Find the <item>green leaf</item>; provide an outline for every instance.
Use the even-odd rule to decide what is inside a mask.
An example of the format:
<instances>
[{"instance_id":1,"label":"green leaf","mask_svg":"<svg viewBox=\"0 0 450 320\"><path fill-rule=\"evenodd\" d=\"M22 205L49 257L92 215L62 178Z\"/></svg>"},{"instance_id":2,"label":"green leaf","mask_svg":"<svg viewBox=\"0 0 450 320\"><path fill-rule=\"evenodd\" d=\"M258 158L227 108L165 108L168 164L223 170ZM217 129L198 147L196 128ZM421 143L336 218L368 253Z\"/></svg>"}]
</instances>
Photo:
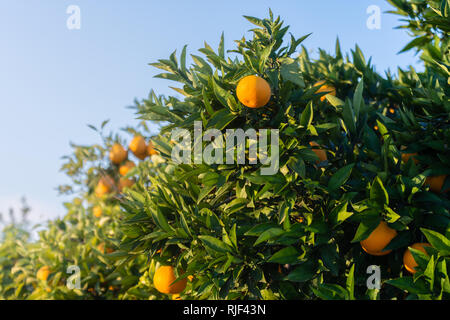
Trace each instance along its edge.
<instances>
[{"instance_id":1,"label":"green leaf","mask_svg":"<svg viewBox=\"0 0 450 320\"><path fill-rule=\"evenodd\" d=\"M344 106L345 102L340 99L332 95L329 94L325 96L328 101L332 106L336 107L340 107Z\"/></svg>"},{"instance_id":2,"label":"green leaf","mask_svg":"<svg viewBox=\"0 0 450 320\"><path fill-rule=\"evenodd\" d=\"M355 280L354 279L354 272L355 264L352 264L352 266L347 276L346 287L347 290L349 295L349 299L351 300L355 300L354 291Z\"/></svg>"},{"instance_id":3,"label":"green leaf","mask_svg":"<svg viewBox=\"0 0 450 320\"><path fill-rule=\"evenodd\" d=\"M313 108L312 101L310 101L305 108L302 113L300 117L300 125L306 128L307 128L311 125L313 118Z\"/></svg>"},{"instance_id":4,"label":"green leaf","mask_svg":"<svg viewBox=\"0 0 450 320\"><path fill-rule=\"evenodd\" d=\"M218 252L227 253L232 253L232 248L231 248L223 242L220 240L211 236L203 235L198 236L198 237L205 245L214 250Z\"/></svg>"},{"instance_id":5,"label":"green leaf","mask_svg":"<svg viewBox=\"0 0 450 320\"><path fill-rule=\"evenodd\" d=\"M234 120L237 116L230 113L228 109L224 108L215 112L211 117L208 122L205 129L214 128L219 130L223 130L230 122Z\"/></svg>"},{"instance_id":6,"label":"green leaf","mask_svg":"<svg viewBox=\"0 0 450 320\"><path fill-rule=\"evenodd\" d=\"M159 208L155 208L157 209L151 210L151 214L154 221L159 227L168 233L172 233L174 232L170 225L169 225L167 220L164 215Z\"/></svg>"},{"instance_id":7,"label":"green leaf","mask_svg":"<svg viewBox=\"0 0 450 320\"><path fill-rule=\"evenodd\" d=\"M268 260L268 262L272 263L287 264L292 264L298 261L298 258L300 255L299 251L295 248L291 246L290 246L280 250L271 256Z\"/></svg>"},{"instance_id":8,"label":"green leaf","mask_svg":"<svg viewBox=\"0 0 450 320\"><path fill-rule=\"evenodd\" d=\"M298 61L291 58L286 58L281 60L283 62L281 66L280 71L282 77L285 81L289 81L303 88L305 87L305 84L303 79Z\"/></svg>"},{"instance_id":9,"label":"green leaf","mask_svg":"<svg viewBox=\"0 0 450 320\"><path fill-rule=\"evenodd\" d=\"M416 281L414 281L413 277L402 277L400 278L392 279L385 282L386 283L396 287L400 289L408 291L409 293L416 294L425 294L429 293L429 291L423 279L419 279Z\"/></svg>"},{"instance_id":10,"label":"green leaf","mask_svg":"<svg viewBox=\"0 0 450 320\"><path fill-rule=\"evenodd\" d=\"M351 172L354 166L354 164L350 164L338 170L331 178L328 184L328 188L331 190L336 190L339 188L347 181L351 174Z\"/></svg>"},{"instance_id":11,"label":"green leaf","mask_svg":"<svg viewBox=\"0 0 450 320\"><path fill-rule=\"evenodd\" d=\"M335 207L330 213L329 215L329 219L330 221L333 225L335 227L340 224L348 218L353 215L353 212L347 212L348 202L344 202Z\"/></svg>"},{"instance_id":12,"label":"green leaf","mask_svg":"<svg viewBox=\"0 0 450 320\"><path fill-rule=\"evenodd\" d=\"M380 218L370 218L366 219L360 223L358 228L352 241L351 242L353 243L361 241L366 239L372 232L372 231L376 229L380 222Z\"/></svg>"},{"instance_id":13,"label":"green leaf","mask_svg":"<svg viewBox=\"0 0 450 320\"><path fill-rule=\"evenodd\" d=\"M312 261L308 261L304 263L303 263L297 267L292 271L285 277L285 280L296 282L305 282L310 280L313 279L316 273L316 267L314 262Z\"/></svg>"},{"instance_id":14,"label":"green leaf","mask_svg":"<svg viewBox=\"0 0 450 320\"><path fill-rule=\"evenodd\" d=\"M347 99L343 107L343 119L346 126L350 132L351 133L355 134L356 132L356 121L355 116L350 100Z\"/></svg>"},{"instance_id":15,"label":"green leaf","mask_svg":"<svg viewBox=\"0 0 450 320\"><path fill-rule=\"evenodd\" d=\"M258 224L253 227L244 233L244 235L249 236L259 236L264 232L269 229L273 227L277 227L277 224L269 222L268 223Z\"/></svg>"},{"instance_id":16,"label":"green leaf","mask_svg":"<svg viewBox=\"0 0 450 320\"><path fill-rule=\"evenodd\" d=\"M435 231L423 228L420 229L427 239L430 244L436 249L440 251L443 255L450 255L450 241L448 238L441 234Z\"/></svg>"},{"instance_id":17,"label":"green leaf","mask_svg":"<svg viewBox=\"0 0 450 320\"><path fill-rule=\"evenodd\" d=\"M281 235L286 232L283 229L279 228L270 228L262 233L258 238L253 245L254 246L255 246L261 243L280 236Z\"/></svg>"},{"instance_id":18,"label":"green leaf","mask_svg":"<svg viewBox=\"0 0 450 320\"><path fill-rule=\"evenodd\" d=\"M322 299L327 300L343 300L347 299L348 295L348 294L347 290L340 286L336 284L319 284L317 288L311 287L311 288L316 296Z\"/></svg>"},{"instance_id":19,"label":"green leaf","mask_svg":"<svg viewBox=\"0 0 450 320\"><path fill-rule=\"evenodd\" d=\"M380 207L384 207L384 205L389 205L389 199L388 194L382 183L381 179L377 176L373 182L371 187L370 190L370 199L375 201Z\"/></svg>"},{"instance_id":20,"label":"green leaf","mask_svg":"<svg viewBox=\"0 0 450 320\"><path fill-rule=\"evenodd\" d=\"M362 79L358 84L355 91L353 99L353 105L355 118L357 119L359 118L359 114L363 100L363 96L364 80Z\"/></svg>"}]
</instances>

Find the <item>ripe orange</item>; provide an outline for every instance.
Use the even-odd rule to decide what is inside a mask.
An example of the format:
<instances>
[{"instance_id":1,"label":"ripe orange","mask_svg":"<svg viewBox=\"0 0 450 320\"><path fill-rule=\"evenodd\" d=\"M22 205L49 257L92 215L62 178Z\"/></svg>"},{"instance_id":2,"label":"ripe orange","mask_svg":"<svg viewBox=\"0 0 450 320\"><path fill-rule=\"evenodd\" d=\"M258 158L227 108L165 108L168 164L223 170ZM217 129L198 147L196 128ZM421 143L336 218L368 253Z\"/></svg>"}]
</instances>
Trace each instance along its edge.
<instances>
[{"instance_id":1,"label":"ripe orange","mask_svg":"<svg viewBox=\"0 0 450 320\"><path fill-rule=\"evenodd\" d=\"M112 147L110 151L109 157L112 163L118 165L127 159L127 152L120 144L116 143L112 146Z\"/></svg>"},{"instance_id":2,"label":"ripe orange","mask_svg":"<svg viewBox=\"0 0 450 320\"><path fill-rule=\"evenodd\" d=\"M106 253L110 254L108 253L111 253L115 251L111 248L106 246L104 242L100 243L97 247L97 250L104 254Z\"/></svg>"},{"instance_id":3,"label":"ripe orange","mask_svg":"<svg viewBox=\"0 0 450 320\"><path fill-rule=\"evenodd\" d=\"M391 108L389 108L389 112L392 114L396 113L395 112L395 109Z\"/></svg>"},{"instance_id":4,"label":"ripe orange","mask_svg":"<svg viewBox=\"0 0 450 320\"><path fill-rule=\"evenodd\" d=\"M319 146L316 142L312 141L308 144L313 147L312 149L314 152L318 157L320 160L316 162L318 163L327 160L327 156L325 150L318 148L313 148L315 147L319 147Z\"/></svg>"},{"instance_id":5,"label":"ripe orange","mask_svg":"<svg viewBox=\"0 0 450 320\"><path fill-rule=\"evenodd\" d=\"M97 250L101 252L101 253L105 253L105 243L103 242L101 243L97 246Z\"/></svg>"},{"instance_id":6,"label":"ripe orange","mask_svg":"<svg viewBox=\"0 0 450 320\"><path fill-rule=\"evenodd\" d=\"M159 152L154 149L153 146L152 142L150 140L147 147L147 154L150 156L159 154Z\"/></svg>"},{"instance_id":7,"label":"ripe orange","mask_svg":"<svg viewBox=\"0 0 450 320\"><path fill-rule=\"evenodd\" d=\"M133 181L135 180L122 178L119 180L118 187L119 191L122 192L125 188L129 188L133 186L135 182Z\"/></svg>"},{"instance_id":8,"label":"ripe orange","mask_svg":"<svg viewBox=\"0 0 450 320\"><path fill-rule=\"evenodd\" d=\"M138 135L132 139L132 140L129 145L129 149L132 151L135 156L142 160L147 156L147 146L145 141L143 137Z\"/></svg>"},{"instance_id":9,"label":"ripe orange","mask_svg":"<svg viewBox=\"0 0 450 320\"><path fill-rule=\"evenodd\" d=\"M114 186L114 180L109 176L103 176L99 181L95 189L95 193L97 197L101 197L105 195L110 192L111 192L111 190Z\"/></svg>"},{"instance_id":10,"label":"ripe orange","mask_svg":"<svg viewBox=\"0 0 450 320\"><path fill-rule=\"evenodd\" d=\"M315 92L318 93L327 93L331 95L336 96L336 90L333 86L326 84L324 80L323 80L314 84L314 87L319 86L321 87ZM323 101L326 99L326 95L322 96L321 96L320 100Z\"/></svg>"},{"instance_id":11,"label":"ripe orange","mask_svg":"<svg viewBox=\"0 0 450 320\"><path fill-rule=\"evenodd\" d=\"M48 278L50 274L50 267L48 266L42 266L38 271L36 275L37 279L44 281L46 281Z\"/></svg>"},{"instance_id":12,"label":"ripe orange","mask_svg":"<svg viewBox=\"0 0 450 320\"><path fill-rule=\"evenodd\" d=\"M426 178L425 183L425 184L430 186L430 190L436 193L445 192L449 191L447 190L442 190L442 188L446 179L447 176L445 175L441 175L437 176L430 176Z\"/></svg>"},{"instance_id":13,"label":"ripe orange","mask_svg":"<svg viewBox=\"0 0 450 320\"><path fill-rule=\"evenodd\" d=\"M271 90L270 86L268 82L262 78L254 75L250 75L245 77L240 80L237 86L236 90L236 94L240 102L244 105L250 108L259 108L265 106L269 102L271 95Z\"/></svg>"},{"instance_id":14,"label":"ripe orange","mask_svg":"<svg viewBox=\"0 0 450 320\"><path fill-rule=\"evenodd\" d=\"M405 252L403 257L403 261L405 269L414 274L416 272L415 268L418 265L415 260L411 253L411 252L408 248ZM428 243L414 243L414 244L410 246L410 247L414 249L419 250L427 254L426 250L423 248L426 246L430 247L432 246Z\"/></svg>"},{"instance_id":15,"label":"ripe orange","mask_svg":"<svg viewBox=\"0 0 450 320\"><path fill-rule=\"evenodd\" d=\"M417 153L402 153L401 158L402 156L402 161L405 163L407 163L411 157L415 164L418 164L419 161L414 157L418 155Z\"/></svg>"},{"instance_id":16,"label":"ripe orange","mask_svg":"<svg viewBox=\"0 0 450 320\"><path fill-rule=\"evenodd\" d=\"M103 212L101 207L99 206L95 206L93 209L93 214L96 218L100 218L101 217Z\"/></svg>"},{"instance_id":17,"label":"ripe orange","mask_svg":"<svg viewBox=\"0 0 450 320\"><path fill-rule=\"evenodd\" d=\"M377 125L375 125L374 128L375 131L378 131L379 129Z\"/></svg>"},{"instance_id":18,"label":"ripe orange","mask_svg":"<svg viewBox=\"0 0 450 320\"><path fill-rule=\"evenodd\" d=\"M120 175L125 176L130 170L136 166L134 162L132 161L127 161L126 163L121 166L120 165L119 171Z\"/></svg>"},{"instance_id":19,"label":"ripe orange","mask_svg":"<svg viewBox=\"0 0 450 320\"><path fill-rule=\"evenodd\" d=\"M360 244L362 248L366 252L371 255L380 256L389 254L392 250L381 251L390 243L390 241L397 235L397 231L389 227L387 223L382 220L375 230L371 233L367 239L361 241Z\"/></svg>"},{"instance_id":20,"label":"ripe orange","mask_svg":"<svg viewBox=\"0 0 450 320\"><path fill-rule=\"evenodd\" d=\"M173 294L172 296L172 300L182 300L179 294Z\"/></svg>"},{"instance_id":21,"label":"ripe orange","mask_svg":"<svg viewBox=\"0 0 450 320\"><path fill-rule=\"evenodd\" d=\"M174 272L174 268L171 266L160 266L156 271L154 275L153 282L155 287L159 292L167 294L178 294L182 292L185 288L187 284L187 279L185 278L177 282L173 283L176 279L175 273Z\"/></svg>"}]
</instances>

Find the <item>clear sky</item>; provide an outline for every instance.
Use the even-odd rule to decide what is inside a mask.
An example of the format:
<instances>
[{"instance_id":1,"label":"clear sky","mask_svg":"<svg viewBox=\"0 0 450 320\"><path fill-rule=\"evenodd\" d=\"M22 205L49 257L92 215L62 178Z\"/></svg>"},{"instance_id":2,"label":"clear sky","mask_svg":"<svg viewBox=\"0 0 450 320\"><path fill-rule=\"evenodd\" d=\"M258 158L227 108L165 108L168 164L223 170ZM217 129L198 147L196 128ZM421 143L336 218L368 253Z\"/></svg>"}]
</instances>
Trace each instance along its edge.
<instances>
[{"instance_id":1,"label":"clear sky","mask_svg":"<svg viewBox=\"0 0 450 320\"><path fill-rule=\"evenodd\" d=\"M290 31L297 37L313 32L304 43L313 53L319 48L334 52L335 39L339 36L343 50L347 52L357 43L367 58L371 56L378 71L417 64L417 58L411 53L396 55L410 39L405 31L392 29L399 24L398 17L384 12L392 8L383 0L323 0L319 1L301 0L236 0L220 1L86 0L1 0L0 7L0 213L18 204L22 195L26 196L32 208L32 219L36 221L64 215L63 198L57 196L56 187L69 181L59 170L62 164L61 157L71 152L69 143L90 144L98 142L98 135L88 128L87 124L99 125L104 119L110 119L109 128L114 130L136 123L133 112L125 107L132 105L135 98L143 99L152 88L159 94L170 94L170 82L153 78L159 71L146 64L168 56L175 49L179 51L188 43L188 52L193 53L202 46L205 40L216 49L221 32L225 31L226 49L233 49L235 39L240 39L252 27L241 15L266 17L269 7L291 27ZM371 4L381 7L381 30L369 30L365 24L369 16L366 11ZM66 11L70 5L78 5L81 11L81 30L69 30L65 24L69 16Z\"/></svg>"}]
</instances>

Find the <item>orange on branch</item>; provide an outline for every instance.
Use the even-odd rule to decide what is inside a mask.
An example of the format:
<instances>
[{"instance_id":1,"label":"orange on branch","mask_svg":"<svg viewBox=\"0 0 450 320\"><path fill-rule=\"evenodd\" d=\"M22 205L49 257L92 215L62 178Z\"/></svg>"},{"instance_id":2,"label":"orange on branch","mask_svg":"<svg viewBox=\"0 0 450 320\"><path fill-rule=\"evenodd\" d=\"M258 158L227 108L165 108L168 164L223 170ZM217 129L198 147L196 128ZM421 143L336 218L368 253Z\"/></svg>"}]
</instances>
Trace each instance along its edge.
<instances>
[{"instance_id":1,"label":"orange on branch","mask_svg":"<svg viewBox=\"0 0 450 320\"><path fill-rule=\"evenodd\" d=\"M159 152L155 150L151 141L150 140L147 146L147 154L150 156L159 154Z\"/></svg>"},{"instance_id":2,"label":"orange on branch","mask_svg":"<svg viewBox=\"0 0 450 320\"><path fill-rule=\"evenodd\" d=\"M44 281L46 281L48 278L50 274L50 267L48 266L43 266L38 270L36 275L37 279Z\"/></svg>"},{"instance_id":3,"label":"orange on branch","mask_svg":"<svg viewBox=\"0 0 450 320\"><path fill-rule=\"evenodd\" d=\"M396 237L397 231L389 227L387 223L383 221L381 221L377 228L373 230L369 237L359 243L364 251L371 255L380 256L389 254L392 250L383 251L384 248L390 243L392 239Z\"/></svg>"},{"instance_id":4,"label":"orange on branch","mask_svg":"<svg viewBox=\"0 0 450 320\"><path fill-rule=\"evenodd\" d=\"M101 197L111 192L113 187L114 187L114 180L109 176L103 176L99 181L95 189L95 193L97 197Z\"/></svg>"},{"instance_id":5,"label":"orange on branch","mask_svg":"<svg viewBox=\"0 0 450 320\"><path fill-rule=\"evenodd\" d=\"M118 185L119 192L121 192L126 188L131 188L134 184L135 183L134 180L130 179L120 178Z\"/></svg>"},{"instance_id":6,"label":"orange on branch","mask_svg":"<svg viewBox=\"0 0 450 320\"><path fill-rule=\"evenodd\" d=\"M403 256L403 263L406 270L413 274L416 272L415 267L419 266L418 265L413 256L411 252L408 247ZM427 254L427 253L424 247L430 247L432 246L428 243L415 243L409 247L411 247L411 248L422 251L423 253Z\"/></svg>"},{"instance_id":7,"label":"orange on branch","mask_svg":"<svg viewBox=\"0 0 450 320\"><path fill-rule=\"evenodd\" d=\"M240 102L244 105L250 108L259 108L265 106L269 102L271 95L271 90L270 86L268 82L262 78L254 75L250 75L245 77L240 80L237 86L236 91L237 96Z\"/></svg>"},{"instance_id":8,"label":"orange on branch","mask_svg":"<svg viewBox=\"0 0 450 320\"><path fill-rule=\"evenodd\" d=\"M401 158L402 156L402 160L405 164L406 163L408 162L411 157L415 164L417 165L419 161L416 159L417 153L402 153Z\"/></svg>"},{"instance_id":9,"label":"orange on branch","mask_svg":"<svg viewBox=\"0 0 450 320\"><path fill-rule=\"evenodd\" d=\"M136 166L134 162L132 161L127 161L126 163L121 166L120 165L119 171L120 175L125 176L130 170Z\"/></svg>"},{"instance_id":10,"label":"orange on branch","mask_svg":"<svg viewBox=\"0 0 450 320\"><path fill-rule=\"evenodd\" d=\"M318 156L319 160L319 161L316 162L321 162L327 160L327 158L326 151L322 149L315 147L321 147L315 141L311 141L310 143L309 141L310 146L314 147L312 149L317 156Z\"/></svg>"},{"instance_id":11,"label":"orange on branch","mask_svg":"<svg viewBox=\"0 0 450 320\"><path fill-rule=\"evenodd\" d=\"M153 278L153 282L155 287L159 292L167 294L178 294L182 292L185 288L187 284L187 279L185 278L181 280L174 283L176 277L173 266L160 266L156 271Z\"/></svg>"},{"instance_id":12,"label":"orange on branch","mask_svg":"<svg viewBox=\"0 0 450 320\"><path fill-rule=\"evenodd\" d=\"M123 146L117 143L115 143L112 147L110 151L109 157L112 163L116 165L118 165L125 161L128 155L127 151L123 148Z\"/></svg>"},{"instance_id":13,"label":"orange on branch","mask_svg":"<svg viewBox=\"0 0 450 320\"><path fill-rule=\"evenodd\" d=\"M319 86L321 87L315 92L318 93L327 93L327 94L320 97L320 100L323 101L325 100L327 95L337 96L336 95L336 90L333 86L326 84L324 80L323 80L314 84L314 87Z\"/></svg>"},{"instance_id":14,"label":"orange on branch","mask_svg":"<svg viewBox=\"0 0 450 320\"><path fill-rule=\"evenodd\" d=\"M426 178L425 183L427 185L429 185L431 191L435 192L436 193L445 192L448 190L442 190L442 188L446 179L447 176L445 175L441 175L437 176L430 176Z\"/></svg>"},{"instance_id":15,"label":"orange on branch","mask_svg":"<svg viewBox=\"0 0 450 320\"><path fill-rule=\"evenodd\" d=\"M138 135L133 138L129 145L129 149L133 152L133 154L141 160L145 159L147 155L147 145L144 138L142 136Z\"/></svg>"},{"instance_id":16,"label":"orange on branch","mask_svg":"<svg viewBox=\"0 0 450 320\"><path fill-rule=\"evenodd\" d=\"M95 206L93 209L93 214L96 218L100 218L102 215L103 211L101 207L99 206Z\"/></svg>"}]
</instances>

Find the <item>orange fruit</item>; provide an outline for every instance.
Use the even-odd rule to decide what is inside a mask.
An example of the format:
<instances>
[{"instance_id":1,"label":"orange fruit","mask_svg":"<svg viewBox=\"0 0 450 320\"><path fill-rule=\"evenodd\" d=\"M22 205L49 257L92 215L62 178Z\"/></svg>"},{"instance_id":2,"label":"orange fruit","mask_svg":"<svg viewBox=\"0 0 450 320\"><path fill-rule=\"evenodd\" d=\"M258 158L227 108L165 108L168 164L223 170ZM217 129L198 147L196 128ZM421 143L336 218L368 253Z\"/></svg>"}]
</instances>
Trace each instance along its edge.
<instances>
[{"instance_id":1,"label":"orange fruit","mask_svg":"<svg viewBox=\"0 0 450 320\"><path fill-rule=\"evenodd\" d=\"M156 271L153 278L153 282L155 287L159 292L167 294L178 294L182 292L185 288L187 284L187 279L185 278L177 282L173 283L176 279L175 273L174 272L174 268L171 266L160 266Z\"/></svg>"},{"instance_id":2,"label":"orange fruit","mask_svg":"<svg viewBox=\"0 0 450 320\"><path fill-rule=\"evenodd\" d=\"M120 175L125 176L130 170L136 166L134 162L132 161L127 161L126 163L121 166L120 165L119 171Z\"/></svg>"},{"instance_id":3,"label":"orange fruit","mask_svg":"<svg viewBox=\"0 0 450 320\"><path fill-rule=\"evenodd\" d=\"M93 209L93 214L96 218L100 218L101 217L103 212L101 207L99 206L95 206Z\"/></svg>"},{"instance_id":4,"label":"orange fruit","mask_svg":"<svg viewBox=\"0 0 450 320\"><path fill-rule=\"evenodd\" d=\"M322 92L329 93L325 95L320 97L320 100L323 101L326 99L326 95L330 94L331 95L336 96L336 89L332 86L325 83L326 82L322 80L314 84L314 87L319 86L321 87L315 92L318 93L324 93Z\"/></svg>"},{"instance_id":5,"label":"orange fruit","mask_svg":"<svg viewBox=\"0 0 450 320\"><path fill-rule=\"evenodd\" d=\"M109 157L112 163L118 165L127 159L127 152L120 144L116 143L112 146L112 147L110 151Z\"/></svg>"},{"instance_id":6,"label":"orange fruit","mask_svg":"<svg viewBox=\"0 0 450 320\"><path fill-rule=\"evenodd\" d=\"M447 176L445 175L441 175L437 176L430 176L426 178L425 183L425 184L430 186L430 190L436 193L444 192L448 191L446 190L442 191L442 188L446 179Z\"/></svg>"},{"instance_id":7,"label":"orange fruit","mask_svg":"<svg viewBox=\"0 0 450 320\"><path fill-rule=\"evenodd\" d=\"M375 230L370 234L368 238L360 242L362 249L371 255L380 256L389 254L392 250L381 251L390 243L390 241L397 235L397 231L389 227L387 223L382 220Z\"/></svg>"},{"instance_id":8,"label":"orange fruit","mask_svg":"<svg viewBox=\"0 0 450 320\"><path fill-rule=\"evenodd\" d=\"M152 142L150 140L147 146L147 154L150 156L159 154L159 152L154 149L153 146Z\"/></svg>"},{"instance_id":9,"label":"orange fruit","mask_svg":"<svg viewBox=\"0 0 450 320\"><path fill-rule=\"evenodd\" d=\"M130 179L121 178L119 181L118 186L119 191L121 192L126 188L131 188L134 184L135 183L134 180Z\"/></svg>"},{"instance_id":10,"label":"orange fruit","mask_svg":"<svg viewBox=\"0 0 450 320\"><path fill-rule=\"evenodd\" d=\"M374 128L375 131L378 131L379 129L377 125L375 125Z\"/></svg>"},{"instance_id":11,"label":"orange fruit","mask_svg":"<svg viewBox=\"0 0 450 320\"><path fill-rule=\"evenodd\" d=\"M97 250L104 254L107 253L111 253L115 251L111 248L106 246L104 242L100 243L97 247Z\"/></svg>"},{"instance_id":12,"label":"orange fruit","mask_svg":"<svg viewBox=\"0 0 450 320\"><path fill-rule=\"evenodd\" d=\"M402 161L405 163L407 163L411 157L415 164L417 164L419 161L414 157L418 155L417 153L402 153L401 158L402 156Z\"/></svg>"},{"instance_id":13,"label":"orange fruit","mask_svg":"<svg viewBox=\"0 0 450 320\"><path fill-rule=\"evenodd\" d=\"M326 151L322 149L318 148L313 148L315 147L319 147L319 146L316 142L312 141L308 143L311 144L309 145L313 147L312 149L314 152L318 157L320 160L316 162L318 163L327 160L327 158Z\"/></svg>"},{"instance_id":14,"label":"orange fruit","mask_svg":"<svg viewBox=\"0 0 450 320\"><path fill-rule=\"evenodd\" d=\"M126 188L130 188L134 185L135 181L131 179L128 179L122 178L119 180L118 187L119 191L121 192Z\"/></svg>"},{"instance_id":15,"label":"orange fruit","mask_svg":"<svg viewBox=\"0 0 450 320\"><path fill-rule=\"evenodd\" d=\"M415 260L411 252L408 247L403 256L403 261L405 269L409 271L409 272L413 274L416 272L415 268L418 265ZM428 243L415 243L409 247L411 247L411 248L422 251L423 253L427 254L427 253L424 247L426 246L430 247L432 246Z\"/></svg>"},{"instance_id":16,"label":"orange fruit","mask_svg":"<svg viewBox=\"0 0 450 320\"><path fill-rule=\"evenodd\" d=\"M271 95L271 90L270 86L268 82L262 78L255 75L251 75L245 77L240 80L236 88L236 94L240 102L244 105L250 108L259 108L265 106L269 102Z\"/></svg>"},{"instance_id":17,"label":"orange fruit","mask_svg":"<svg viewBox=\"0 0 450 320\"><path fill-rule=\"evenodd\" d=\"M95 193L97 197L101 197L105 195L110 192L114 186L114 180L109 176L103 176L99 181L95 189Z\"/></svg>"},{"instance_id":18,"label":"orange fruit","mask_svg":"<svg viewBox=\"0 0 450 320\"><path fill-rule=\"evenodd\" d=\"M132 151L135 156L142 160L147 156L147 146L145 141L143 137L139 135L133 138L129 145L129 149Z\"/></svg>"},{"instance_id":19,"label":"orange fruit","mask_svg":"<svg viewBox=\"0 0 450 320\"><path fill-rule=\"evenodd\" d=\"M44 281L46 281L48 278L50 274L50 267L48 266L42 266L38 271L36 275L37 279Z\"/></svg>"},{"instance_id":20,"label":"orange fruit","mask_svg":"<svg viewBox=\"0 0 450 320\"><path fill-rule=\"evenodd\" d=\"M172 300L182 300L179 294L173 294L172 296Z\"/></svg>"},{"instance_id":21,"label":"orange fruit","mask_svg":"<svg viewBox=\"0 0 450 320\"><path fill-rule=\"evenodd\" d=\"M97 247L97 250L101 252L102 253L106 252L105 251L105 243L104 242L100 243Z\"/></svg>"},{"instance_id":22,"label":"orange fruit","mask_svg":"<svg viewBox=\"0 0 450 320\"><path fill-rule=\"evenodd\" d=\"M392 114L396 113L395 112L395 109L391 108L389 108L389 112Z\"/></svg>"}]
</instances>

